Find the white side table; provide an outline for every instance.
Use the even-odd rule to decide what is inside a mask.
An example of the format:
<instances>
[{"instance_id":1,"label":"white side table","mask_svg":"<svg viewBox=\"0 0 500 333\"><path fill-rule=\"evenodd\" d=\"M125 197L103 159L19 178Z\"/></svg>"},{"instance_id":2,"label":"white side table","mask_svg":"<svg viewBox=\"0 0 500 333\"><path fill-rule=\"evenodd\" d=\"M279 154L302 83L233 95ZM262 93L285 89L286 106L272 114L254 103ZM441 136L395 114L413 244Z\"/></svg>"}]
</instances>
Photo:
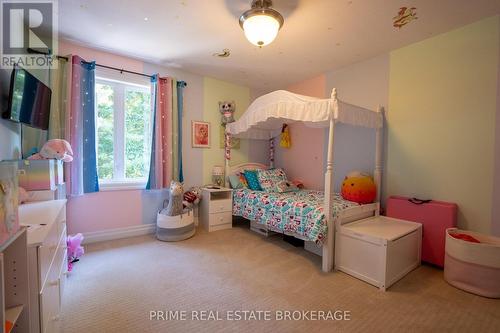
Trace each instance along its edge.
<instances>
[{"instance_id":1,"label":"white side table","mask_svg":"<svg viewBox=\"0 0 500 333\"><path fill-rule=\"evenodd\" d=\"M228 188L215 189L202 188L202 199L200 204L199 219L203 228L210 232L215 231L232 228L232 190Z\"/></svg>"}]
</instances>

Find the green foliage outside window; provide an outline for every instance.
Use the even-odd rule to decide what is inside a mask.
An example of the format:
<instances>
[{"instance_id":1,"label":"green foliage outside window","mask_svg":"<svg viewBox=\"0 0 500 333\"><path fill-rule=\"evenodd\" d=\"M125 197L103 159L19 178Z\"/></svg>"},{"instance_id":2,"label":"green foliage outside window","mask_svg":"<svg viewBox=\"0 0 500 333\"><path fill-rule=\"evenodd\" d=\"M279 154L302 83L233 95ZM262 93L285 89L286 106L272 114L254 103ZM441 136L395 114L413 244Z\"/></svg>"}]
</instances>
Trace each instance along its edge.
<instances>
[{"instance_id":1,"label":"green foliage outside window","mask_svg":"<svg viewBox=\"0 0 500 333\"><path fill-rule=\"evenodd\" d=\"M148 138L151 114L150 109L150 94L145 92L129 90L125 95L125 174L126 178L145 178L149 165L149 138Z\"/></svg>"},{"instance_id":2,"label":"green foliage outside window","mask_svg":"<svg viewBox=\"0 0 500 333\"><path fill-rule=\"evenodd\" d=\"M96 84L97 123L97 131L98 171L99 179L109 180L113 179L114 163L114 113L113 106L114 92L112 87L108 85Z\"/></svg>"},{"instance_id":3,"label":"green foliage outside window","mask_svg":"<svg viewBox=\"0 0 500 333\"><path fill-rule=\"evenodd\" d=\"M97 159L99 180L130 180L145 179L149 170L151 135L151 94L146 90L127 85L110 83L96 83L97 128ZM115 162L115 154L118 160ZM121 126L119 129L114 126Z\"/></svg>"}]
</instances>

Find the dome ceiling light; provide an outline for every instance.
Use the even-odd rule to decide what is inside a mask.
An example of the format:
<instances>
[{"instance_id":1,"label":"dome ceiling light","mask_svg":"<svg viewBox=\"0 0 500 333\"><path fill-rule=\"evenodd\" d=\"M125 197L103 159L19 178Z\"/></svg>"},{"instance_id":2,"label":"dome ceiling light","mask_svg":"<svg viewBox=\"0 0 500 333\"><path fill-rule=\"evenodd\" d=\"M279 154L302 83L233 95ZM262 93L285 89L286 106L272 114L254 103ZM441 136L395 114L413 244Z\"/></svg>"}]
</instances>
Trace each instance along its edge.
<instances>
[{"instance_id":1,"label":"dome ceiling light","mask_svg":"<svg viewBox=\"0 0 500 333\"><path fill-rule=\"evenodd\" d=\"M284 19L282 15L277 11L272 8L272 0L252 0L251 9L246 11L240 16L239 21L240 25L244 31L246 38L253 44L257 46L262 47L272 43L277 36L278 32L283 25Z\"/></svg>"}]
</instances>

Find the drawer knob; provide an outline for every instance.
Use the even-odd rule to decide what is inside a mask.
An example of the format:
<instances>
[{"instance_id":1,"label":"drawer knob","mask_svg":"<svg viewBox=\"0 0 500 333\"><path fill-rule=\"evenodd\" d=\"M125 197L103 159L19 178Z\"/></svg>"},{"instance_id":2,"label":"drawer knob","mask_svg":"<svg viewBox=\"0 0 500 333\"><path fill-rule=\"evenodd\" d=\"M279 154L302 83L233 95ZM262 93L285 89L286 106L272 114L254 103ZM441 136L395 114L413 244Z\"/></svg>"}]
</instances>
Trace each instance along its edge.
<instances>
[{"instance_id":1,"label":"drawer knob","mask_svg":"<svg viewBox=\"0 0 500 333\"><path fill-rule=\"evenodd\" d=\"M60 316L58 315L54 316L50 319L53 321L59 321L60 320Z\"/></svg>"}]
</instances>

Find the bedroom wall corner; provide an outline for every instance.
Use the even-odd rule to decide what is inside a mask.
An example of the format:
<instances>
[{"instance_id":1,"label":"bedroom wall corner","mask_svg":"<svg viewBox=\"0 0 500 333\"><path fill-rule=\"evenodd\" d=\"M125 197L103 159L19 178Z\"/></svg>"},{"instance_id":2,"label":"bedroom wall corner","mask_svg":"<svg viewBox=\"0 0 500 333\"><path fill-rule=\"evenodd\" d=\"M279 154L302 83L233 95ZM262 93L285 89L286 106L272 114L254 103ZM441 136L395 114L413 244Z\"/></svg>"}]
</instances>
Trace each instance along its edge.
<instances>
[{"instance_id":1,"label":"bedroom wall corner","mask_svg":"<svg viewBox=\"0 0 500 333\"><path fill-rule=\"evenodd\" d=\"M250 104L250 88L209 77L203 78L203 118L198 120L210 123L210 148L193 148L203 151L203 163L200 167L203 173L203 184L207 184L212 182L212 177L211 173L214 165L224 165L224 148L220 148L220 117L218 101L234 101L236 106L235 117L236 119L244 113ZM251 143L247 140L240 140L240 149L233 149L231 156L231 165L246 162L248 161L249 147ZM188 133L191 135L191 128ZM192 137L189 137L190 142Z\"/></svg>"},{"instance_id":2,"label":"bedroom wall corner","mask_svg":"<svg viewBox=\"0 0 500 333\"><path fill-rule=\"evenodd\" d=\"M495 129L495 119L497 104L497 90L499 49L498 15L390 52L390 89L388 121L388 147L387 184L389 193L409 196L455 202L459 205L458 223L460 228L486 233L491 232Z\"/></svg>"}]
</instances>

